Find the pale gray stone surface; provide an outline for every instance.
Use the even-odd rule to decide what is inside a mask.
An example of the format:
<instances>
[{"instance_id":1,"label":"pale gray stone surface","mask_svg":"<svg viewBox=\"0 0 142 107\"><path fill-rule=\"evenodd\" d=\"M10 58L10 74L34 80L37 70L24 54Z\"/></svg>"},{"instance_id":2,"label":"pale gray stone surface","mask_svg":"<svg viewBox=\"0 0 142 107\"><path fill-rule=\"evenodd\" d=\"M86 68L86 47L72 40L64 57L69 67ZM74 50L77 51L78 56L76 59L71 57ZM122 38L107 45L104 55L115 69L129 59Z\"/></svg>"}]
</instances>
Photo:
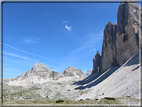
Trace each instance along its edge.
<instances>
[{"instance_id":1,"label":"pale gray stone surface","mask_svg":"<svg viewBox=\"0 0 142 107\"><path fill-rule=\"evenodd\" d=\"M50 79L51 78L54 80L59 80L59 79L64 77L64 75L59 73L59 72L52 71L50 75Z\"/></svg>"},{"instance_id":2,"label":"pale gray stone surface","mask_svg":"<svg viewBox=\"0 0 142 107\"><path fill-rule=\"evenodd\" d=\"M86 75L87 76L91 75L92 71L93 70L87 70Z\"/></svg>"},{"instance_id":3,"label":"pale gray stone surface","mask_svg":"<svg viewBox=\"0 0 142 107\"><path fill-rule=\"evenodd\" d=\"M40 76L40 78L45 78L45 79L49 77L52 71L51 72L50 68L43 64L39 63L35 63L33 69L32 67L31 72L35 75Z\"/></svg>"},{"instance_id":4,"label":"pale gray stone surface","mask_svg":"<svg viewBox=\"0 0 142 107\"><path fill-rule=\"evenodd\" d=\"M74 67L69 67L65 69L63 75L66 76L70 77L75 76L80 77L84 77L85 75L81 70Z\"/></svg>"},{"instance_id":5,"label":"pale gray stone surface","mask_svg":"<svg viewBox=\"0 0 142 107\"><path fill-rule=\"evenodd\" d=\"M4 83L8 83L10 85L18 85L25 86L29 85L34 84L44 83L51 80L56 81L54 80L64 79L64 77L85 77L85 75L81 70L74 67L70 67L66 69L65 70L63 74L58 73L60 72L51 71L50 68L43 64L39 63L35 63L32 69L30 71L30 69L25 73L23 73L15 78L11 79L12 78L4 79Z\"/></svg>"}]
</instances>

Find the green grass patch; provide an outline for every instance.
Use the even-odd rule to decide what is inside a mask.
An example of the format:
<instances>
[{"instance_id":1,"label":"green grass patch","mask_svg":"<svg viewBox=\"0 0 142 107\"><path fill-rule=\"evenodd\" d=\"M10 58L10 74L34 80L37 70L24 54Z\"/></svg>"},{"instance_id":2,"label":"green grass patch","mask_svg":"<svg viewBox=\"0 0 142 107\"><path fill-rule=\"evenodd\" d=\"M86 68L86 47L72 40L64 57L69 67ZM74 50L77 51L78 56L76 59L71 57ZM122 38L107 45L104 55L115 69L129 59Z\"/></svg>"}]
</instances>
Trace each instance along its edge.
<instances>
[{"instance_id":1,"label":"green grass patch","mask_svg":"<svg viewBox=\"0 0 142 107\"><path fill-rule=\"evenodd\" d=\"M29 90L39 90L41 88L35 87L31 87L33 88L29 88Z\"/></svg>"},{"instance_id":2,"label":"green grass patch","mask_svg":"<svg viewBox=\"0 0 142 107\"><path fill-rule=\"evenodd\" d=\"M103 98L109 100L115 100L115 98L107 97Z\"/></svg>"},{"instance_id":3,"label":"green grass patch","mask_svg":"<svg viewBox=\"0 0 142 107\"><path fill-rule=\"evenodd\" d=\"M63 85L63 83L58 82L57 85Z\"/></svg>"},{"instance_id":4,"label":"green grass patch","mask_svg":"<svg viewBox=\"0 0 142 107\"><path fill-rule=\"evenodd\" d=\"M95 99L91 99L87 98L86 100L81 99L77 101L75 101L67 99L62 99L56 100L44 98L35 97L37 98L26 97L29 99L19 100L20 99L5 98L3 100L5 105L6 104L15 104L13 103L18 104L127 104L127 102L123 102L121 102L125 99L121 97L119 98L115 98L115 100L110 100L110 96L108 100L108 96L106 100L106 98L99 99L101 100ZM135 102L135 104L138 104L139 103L141 99L136 99L130 98L125 96L126 101L128 100L128 102L131 101Z\"/></svg>"},{"instance_id":5,"label":"green grass patch","mask_svg":"<svg viewBox=\"0 0 142 107\"><path fill-rule=\"evenodd\" d=\"M85 99L88 100L90 100L90 98Z\"/></svg>"},{"instance_id":6,"label":"green grass patch","mask_svg":"<svg viewBox=\"0 0 142 107\"><path fill-rule=\"evenodd\" d=\"M37 101L33 101L33 103L37 103Z\"/></svg>"},{"instance_id":7,"label":"green grass patch","mask_svg":"<svg viewBox=\"0 0 142 107\"><path fill-rule=\"evenodd\" d=\"M24 87L21 86L15 86L14 89L20 89Z\"/></svg>"},{"instance_id":8,"label":"green grass patch","mask_svg":"<svg viewBox=\"0 0 142 107\"><path fill-rule=\"evenodd\" d=\"M72 83L76 83L78 81L72 81Z\"/></svg>"},{"instance_id":9,"label":"green grass patch","mask_svg":"<svg viewBox=\"0 0 142 107\"><path fill-rule=\"evenodd\" d=\"M130 98L132 97L129 96L125 96Z\"/></svg>"},{"instance_id":10,"label":"green grass patch","mask_svg":"<svg viewBox=\"0 0 142 107\"><path fill-rule=\"evenodd\" d=\"M64 100L57 100L56 103L60 103L64 102Z\"/></svg>"}]
</instances>

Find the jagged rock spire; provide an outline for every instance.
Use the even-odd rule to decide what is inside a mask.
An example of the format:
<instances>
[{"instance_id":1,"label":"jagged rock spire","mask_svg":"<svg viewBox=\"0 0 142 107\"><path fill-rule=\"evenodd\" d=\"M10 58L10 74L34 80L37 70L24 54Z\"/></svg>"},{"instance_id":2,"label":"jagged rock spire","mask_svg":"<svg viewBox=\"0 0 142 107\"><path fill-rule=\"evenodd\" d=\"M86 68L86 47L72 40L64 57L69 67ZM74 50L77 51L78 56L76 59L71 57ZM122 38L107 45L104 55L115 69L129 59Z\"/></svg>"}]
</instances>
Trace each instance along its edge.
<instances>
[{"instance_id":1,"label":"jagged rock spire","mask_svg":"<svg viewBox=\"0 0 142 107\"><path fill-rule=\"evenodd\" d=\"M134 2L136 2L136 0L123 0L119 7L117 14L117 25L113 24L109 21L106 25L105 29L104 30L104 35L102 49L102 55L101 60L102 58L101 65L101 70L102 72L105 71L111 67L118 65L122 65L124 63L137 52L139 51L139 45L140 25L139 21L140 17L140 10L138 4Z\"/></svg>"},{"instance_id":2,"label":"jagged rock spire","mask_svg":"<svg viewBox=\"0 0 142 107\"><path fill-rule=\"evenodd\" d=\"M98 50L95 56L95 58L93 58L93 68L92 73L95 73L100 71L101 63L101 56L99 52Z\"/></svg>"}]
</instances>

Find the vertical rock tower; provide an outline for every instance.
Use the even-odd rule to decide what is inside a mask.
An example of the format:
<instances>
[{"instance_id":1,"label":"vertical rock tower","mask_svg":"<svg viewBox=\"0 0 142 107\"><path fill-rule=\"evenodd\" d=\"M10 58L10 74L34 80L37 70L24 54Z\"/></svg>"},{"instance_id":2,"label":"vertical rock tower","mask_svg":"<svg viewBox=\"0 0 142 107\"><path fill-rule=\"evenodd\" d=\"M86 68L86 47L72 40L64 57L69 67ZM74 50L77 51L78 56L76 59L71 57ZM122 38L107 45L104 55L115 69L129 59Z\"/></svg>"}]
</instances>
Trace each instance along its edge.
<instances>
[{"instance_id":1,"label":"vertical rock tower","mask_svg":"<svg viewBox=\"0 0 142 107\"><path fill-rule=\"evenodd\" d=\"M93 68L92 73L95 73L100 71L101 63L101 56L98 50L97 53L95 56L95 58L93 58Z\"/></svg>"},{"instance_id":2,"label":"vertical rock tower","mask_svg":"<svg viewBox=\"0 0 142 107\"><path fill-rule=\"evenodd\" d=\"M99 72L97 71L103 72L110 68L111 67L119 65L120 66L123 64L131 57L137 52L139 51L139 47L140 29L140 8L137 3L129 3L125 1L120 4L117 14L117 25L111 22L108 22L108 24L106 24L106 26L104 30L103 44L102 47L102 55L96 54L95 59L93 59L93 73ZM100 69L98 70L97 68L99 67ZM101 62L100 60L101 58Z\"/></svg>"},{"instance_id":3,"label":"vertical rock tower","mask_svg":"<svg viewBox=\"0 0 142 107\"><path fill-rule=\"evenodd\" d=\"M111 67L111 66L115 66L117 64L116 59L116 43L115 45L116 41L116 37L117 25L111 22L108 22L108 23L105 28L104 31L103 43L102 48L102 63L101 67L102 69L100 70L104 71Z\"/></svg>"},{"instance_id":4,"label":"vertical rock tower","mask_svg":"<svg viewBox=\"0 0 142 107\"><path fill-rule=\"evenodd\" d=\"M116 59L118 64L121 65L125 62L139 50L139 38L140 32L139 34L140 29L140 25L139 27L140 19L139 21L140 15L140 10L138 4L134 3L121 3L121 5L119 7L117 15L117 25L118 23L117 28L118 26L116 37Z\"/></svg>"}]
</instances>

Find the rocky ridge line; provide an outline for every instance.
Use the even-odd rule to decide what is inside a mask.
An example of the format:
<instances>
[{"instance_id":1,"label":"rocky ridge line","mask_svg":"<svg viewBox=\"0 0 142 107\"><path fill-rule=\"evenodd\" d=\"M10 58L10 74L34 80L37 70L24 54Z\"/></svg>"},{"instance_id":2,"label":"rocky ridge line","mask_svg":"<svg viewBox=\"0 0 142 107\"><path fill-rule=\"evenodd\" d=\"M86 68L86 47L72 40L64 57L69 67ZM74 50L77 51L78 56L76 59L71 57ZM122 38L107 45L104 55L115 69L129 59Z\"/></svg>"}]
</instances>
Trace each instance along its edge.
<instances>
[{"instance_id":1,"label":"rocky ridge line","mask_svg":"<svg viewBox=\"0 0 142 107\"><path fill-rule=\"evenodd\" d=\"M6 83L10 82L14 82L11 84L26 84L24 83L28 81L28 84L35 84L39 82L39 83L43 81L43 82L47 80L59 80L60 78L69 77L85 77L85 75L81 70L74 67L70 67L65 69L63 74L58 73L60 72L51 71L50 68L43 64L39 63L35 63L32 69L30 71L30 69L25 73L23 73L15 78L11 79L13 78L4 79L3 81Z\"/></svg>"}]
</instances>

